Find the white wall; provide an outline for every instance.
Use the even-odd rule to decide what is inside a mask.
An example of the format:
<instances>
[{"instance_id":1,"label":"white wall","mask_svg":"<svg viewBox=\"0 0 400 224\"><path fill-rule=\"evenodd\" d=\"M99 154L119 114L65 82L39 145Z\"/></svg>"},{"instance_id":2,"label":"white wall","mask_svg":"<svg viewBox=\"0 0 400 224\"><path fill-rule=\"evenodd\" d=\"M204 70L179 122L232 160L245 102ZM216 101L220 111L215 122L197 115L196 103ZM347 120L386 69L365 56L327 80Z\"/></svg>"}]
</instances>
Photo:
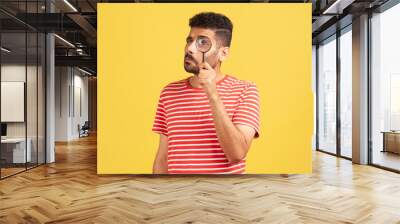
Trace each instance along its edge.
<instances>
[{"instance_id":1,"label":"white wall","mask_svg":"<svg viewBox=\"0 0 400 224\"><path fill-rule=\"evenodd\" d=\"M68 94L69 90L68 91L70 81L69 68L65 67L56 67L55 70L55 141L68 141L68 128L69 130L68 121L69 113L68 108L69 110L69 104L68 102L69 98Z\"/></svg>"},{"instance_id":2,"label":"white wall","mask_svg":"<svg viewBox=\"0 0 400 224\"><path fill-rule=\"evenodd\" d=\"M26 74L26 68L28 77L29 85L36 85L36 81L32 76L36 76L36 66L29 66L25 67L25 64L21 65L17 64L6 64L1 66L1 81L5 82L10 81L26 82L25 78ZM25 122L7 122L7 137L25 137ZM36 135L36 113L32 113L32 109L28 109L27 118L29 123L28 126L28 138L30 133L33 133L33 131L30 131L31 126ZM36 88L27 88L27 106L30 106L36 108ZM35 105L30 105L31 101L35 103ZM2 108L0 109L4 110L7 108ZM34 121L34 124L30 123Z\"/></svg>"},{"instance_id":3,"label":"white wall","mask_svg":"<svg viewBox=\"0 0 400 224\"><path fill-rule=\"evenodd\" d=\"M1 68L1 81L17 81L26 82L25 77L26 73L25 69L25 64L23 65L13 64L10 64L6 65L2 65ZM24 137L25 135L25 123L23 122L10 122L12 123L7 123L7 136L10 137ZM32 69L32 67L28 67L28 71ZM0 108L3 110L6 108ZM27 73L30 74L30 72Z\"/></svg>"},{"instance_id":4,"label":"white wall","mask_svg":"<svg viewBox=\"0 0 400 224\"><path fill-rule=\"evenodd\" d=\"M79 138L78 128L78 124L83 125L88 119L88 77L75 68L69 67L56 67L55 100L55 121L56 125L55 138L56 141L67 141ZM79 111L81 105L81 112Z\"/></svg>"},{"instance_id":5,"label":"white wall","mask_svg":"<svg viewBox=\"0 0 400 224\"><path fill-rule=\"evenodd\" d=\"M78 124L83 125L85 121L88 121L88 77L86 76L80 76L84 73L77 73L80 75L75 75L77 70L75 70L74 81L75 91L75 95L74 97L75 101L75 105L74 109L75 111L74 115L74 119L72 119L72 130L71 134L76 138L79 137L78 129L77 128ZM81 109L81 112L78 110ZM80 94L80 99L79 97ZM80 100L80 105L79 103Z\"/></svg>"},{"instance_id":6,"label":"white wall","mask_svg":"<svg viewBox=\"0 0 400 224\"><path fill-rule=\"evenodd\" d=\"M2 107L1 114L1 122L24 122L25 120L24 116L24 112L25 104L24 106L25 98L25 82L7 82L1 81L1 109Z\"/></svg>"}]
</instances>

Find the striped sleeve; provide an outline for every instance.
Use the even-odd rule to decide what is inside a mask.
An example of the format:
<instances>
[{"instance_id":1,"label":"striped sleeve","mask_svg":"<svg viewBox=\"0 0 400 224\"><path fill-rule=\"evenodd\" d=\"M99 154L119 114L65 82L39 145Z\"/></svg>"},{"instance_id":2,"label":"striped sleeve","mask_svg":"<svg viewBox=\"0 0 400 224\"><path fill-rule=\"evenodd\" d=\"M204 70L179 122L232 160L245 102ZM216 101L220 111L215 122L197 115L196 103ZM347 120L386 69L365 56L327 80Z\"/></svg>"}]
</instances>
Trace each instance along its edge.
<instances>
[{"instance_id":1,"label":"striped sleeve","mask_svg":"<svg viewBox=\"0 0 400 224\"><path fill-rule=\"evenodd\" d=\"M260 129L259 131L260 123L260 111L259 92L257 87L253 82L244 92L240 102L233 115L232 120L233 124L237 124L246 125L252 127L256 132L254 138L258 138L260 134Z\"/></svg>"},{"instance_id":2,"label":"striped sleeve","mask_svg":"<svg viewBox=\"0 0 400 224\"><path fill-rule=\"evenodd\" d=\"M167 136L166 114L166 113L163 102L162 101L162 92L161 92L159 100L157 106L155 117L153 124L152 131L156 133L162 134L166 136Z\"/></svg>"}]
</instances>

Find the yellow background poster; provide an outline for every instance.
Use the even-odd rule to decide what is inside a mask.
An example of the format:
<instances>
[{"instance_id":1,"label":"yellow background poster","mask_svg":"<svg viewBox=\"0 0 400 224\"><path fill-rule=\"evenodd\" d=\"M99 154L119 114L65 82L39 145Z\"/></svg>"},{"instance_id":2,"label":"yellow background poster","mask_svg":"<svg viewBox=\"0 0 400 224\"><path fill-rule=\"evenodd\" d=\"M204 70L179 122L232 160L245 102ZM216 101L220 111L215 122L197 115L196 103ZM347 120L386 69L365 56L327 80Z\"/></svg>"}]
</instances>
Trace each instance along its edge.
<instances>
[{"instance_id":1,"label":"yellow background poster","mask_svg":"<svg viewBox=\"0 0 400 224\"><path fill-rule=\"evenodd\" d=\"M280 4L212 3L177 4L173 3L163 4L150 3L134 4L111 4L103 3L98 5L98 162L97 170L99 174L148 174L152 172L152 165L158 146L159 136L151 131L159 95L162 88L169 83L192 75L185 72L183 65L185 39L189 32L189 19L197 13L210 11L224 14L230 18L234 24L230 57L222 65L222 71L240 79L255 82L260 92L261 116L260 138L254 140L247 157L246 173L253 174L280 173L310 173L312 168L313 105L311 65L311 4Z\"/></svg>"}]
</instances>

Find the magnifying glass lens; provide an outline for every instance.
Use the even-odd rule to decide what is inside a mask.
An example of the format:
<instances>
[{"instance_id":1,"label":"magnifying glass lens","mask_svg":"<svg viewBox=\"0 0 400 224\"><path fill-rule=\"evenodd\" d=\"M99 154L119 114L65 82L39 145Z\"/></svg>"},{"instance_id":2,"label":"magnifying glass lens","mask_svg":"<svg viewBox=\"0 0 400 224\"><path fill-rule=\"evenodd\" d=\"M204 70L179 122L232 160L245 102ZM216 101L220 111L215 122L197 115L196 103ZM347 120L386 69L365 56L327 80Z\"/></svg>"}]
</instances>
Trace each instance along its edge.
<instances>
[{"instance_id":1,"label":"magnifying glass lens","mask_svg":"<svg viewBox=\"0 0 400 224\"><path fill-rule=\"evenodd\" d=\"M199 37L196 41L196 46L199 51L204 53L209 51L212 45L211 40L207 37Z\"/></svg>"}]
</instances>

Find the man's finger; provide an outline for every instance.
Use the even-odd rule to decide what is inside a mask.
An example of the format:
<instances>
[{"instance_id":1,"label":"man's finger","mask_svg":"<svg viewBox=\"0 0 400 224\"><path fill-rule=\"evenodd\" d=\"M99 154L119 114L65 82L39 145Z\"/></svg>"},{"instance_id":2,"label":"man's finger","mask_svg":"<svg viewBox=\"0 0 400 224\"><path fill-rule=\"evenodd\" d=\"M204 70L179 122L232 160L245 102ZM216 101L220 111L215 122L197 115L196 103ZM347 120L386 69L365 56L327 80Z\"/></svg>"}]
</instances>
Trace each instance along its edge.
<instances>
[{"instance_id":1,"label":"man's finger","mask_svg":"<svg viewBox=\"0 0 400 224\"><path fill-rule=\"evenodd\" d=\"M207 70L212 70L212 67L206 62L202 63L200 63L199 66L199 68Z\"/></svg>"},{"instance_id":2,"label":"man's finger","mask_svg":"<svg viewBox=\"0 0 400 224\"><path fill-rule=\"evenodd\" d=\"M213 76L209 73L209 70L200 70L198 77L206 78L211 77Z\"/></svg>"},{"instance_id":3,"label":"man's finger","mask_svg":"<svg viewBox=\"0 0 400 224\"><path fill-rule=\"evenodd\" d=\"M200 73L204 72L202 73L207 72L208 72L210 71L204 68L200 68L199 70L199 74Z\"/></svg>"},{"instance_id":4,"label":"man's finger","mask_svg":"<svg viewBox=\"0 0 400 224\"><path fill-rule=\"evenodd\" d=\"M204 63L203 63L206 69L209 70L213 70L213 68L206 62Z\"/></svg>"},{"instance_id":5,"label":"man's finger","mask_svg":"<svg viewBox=\"0 0 400 224\"><path fill-rule=\"evenodd\" d=\"M203 78L206 79L209 75L205 73L201 73L201 71L198 76L199 78Z\"/></svg>"},{"instance_id":6,"label":"man's finger","mask_svg":"<svg viewBox=\"0 0 400 224\"><path fill-rule=\"evenodd\" d=\"M206 69L206 65L204 63L200 63L199 66L200 69Z\"/></svg>"}]
</instances>

